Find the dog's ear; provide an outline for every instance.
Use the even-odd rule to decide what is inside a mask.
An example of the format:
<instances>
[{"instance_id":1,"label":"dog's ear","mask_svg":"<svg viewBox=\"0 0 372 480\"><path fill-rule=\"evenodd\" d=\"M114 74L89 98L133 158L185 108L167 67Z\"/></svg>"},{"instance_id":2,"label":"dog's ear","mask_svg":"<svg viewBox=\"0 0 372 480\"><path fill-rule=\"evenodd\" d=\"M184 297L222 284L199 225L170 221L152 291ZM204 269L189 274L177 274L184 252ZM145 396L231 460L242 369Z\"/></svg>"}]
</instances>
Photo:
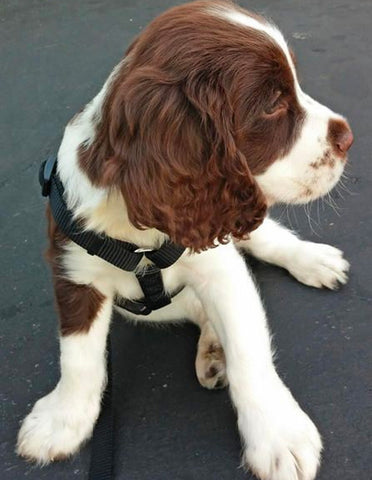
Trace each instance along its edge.
<instances>
[{"instance_id":1,"label":"dog's ear","mask_svg":"<svg viewBox=\"0 0 372 480\"><path fill-rule=\"evenodd\" d=\"M115 96L111 108L109 133L112 155L107 162L104 175L108 183L120 186L126 202L130 221L138 228L156 228L169 235L172 241L198 251L215 245L216 240L224 243L230 234L238 238L243 238L261 223L266 212L265 199L250 171L245 157L237 148L234 138L233 114L226 95L222 88L216 83L193 79L181 82L150 67L139 67L128 75Z\"/></svg>"}]
</instances>

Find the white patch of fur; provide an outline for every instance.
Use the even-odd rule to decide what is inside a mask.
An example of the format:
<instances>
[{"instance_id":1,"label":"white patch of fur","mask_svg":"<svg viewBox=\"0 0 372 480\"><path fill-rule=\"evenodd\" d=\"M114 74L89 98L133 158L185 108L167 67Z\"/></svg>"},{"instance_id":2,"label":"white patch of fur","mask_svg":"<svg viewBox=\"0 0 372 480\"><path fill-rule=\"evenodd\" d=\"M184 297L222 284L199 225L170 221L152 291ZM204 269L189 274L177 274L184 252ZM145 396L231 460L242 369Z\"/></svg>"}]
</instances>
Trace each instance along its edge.
<instances>
[{"instance_id":1,"label":"white patch of fur","mask_svg":"<svg viewBox=\"0 0 372 480\"><path fill-rule=\"evenodd\" d=\"M286 41L281 31L273 24L262 18L262 22L244 13L230 8L226 4L226 7L221 6L215 9L216 12L220 12L223 16L225 18L234 23L243 25L249 28L257 30L266 34L274 40L276 44L280 47L285 54L288 62L291 67L293 72L295 72L294 66L290 54Z\"/></svg>"},{"instance_id":2,"label":"white patch of fur","mask_svg":"<svg viewBox=\"0 0 372 480\"><path fill-rule=\"evenodd\" d=\"M299 137L287 155L276 161L263 173L255 177L261 189L272 203L285 203L290 204L305 203L318 198L326 194L337 184L344 170L344 161L334 153L332 147L327 140L329 120L334 119L341 119L342 117L333 113L327 108L314 101L306 109L306 117ZM318 162L325 154L329 150L329 161L315 170L311 164Z\"/></svg>"},{"instance_id":3,"label":"white patch of fur","mask_svg":"<svg viewBox=\"0 0 372 480\"><path fill-rule=\"evenodd\" d=\"M85 225L87 229L91 229L100 232L104 232L111 237L123 240L128 240L142 248L159 248L162 243L168 238L167 235L162 233L155 229L140 230L136 228L129 222L127 208L123 197L119 191L115 190L111 190L103 200L89 214Z\"/></svg>"},{"instance_id":4,"label":"white patch of fur","mask_svg":"<svg viewBox=\"0 0 372 480\"><path fill-rule=\"evenodd\" d=\"M80 168L78 164L78 152L79 146L83 144L89 146L94 139L96 131L96 127L100 120L103 103L109 87L117 74L122 63L119 63L114 69L103 86L101 90L91 102L87 104L83 110L66 126L63 138L58 153L58 173L65 188L65 199L69 209L74 211L75 216L84 216L88 214L106 199L108 193L106 189L94 187L85 174Z\"/></svg>"},{"instance_id":5,"label":"white patch of fur","mask_svg":"<svg viewBox=\"0 0 372 480\"><path fill-rule=\"evenodd\" d=\"M262 174L255 177L261 189L272 203L285 203L290 204L305 203L323 196L337 184L344 170L344 165L341 159L335 156L327 140L328 126L331 116L326 114L318 115L308 110L306 118L299 137L288 154L275 162ZM312 168L312 164L322 158L328 149L330 153L330 160L335 160L332 168L328 162L317 169Z\"/></svg>"}]
</instances>

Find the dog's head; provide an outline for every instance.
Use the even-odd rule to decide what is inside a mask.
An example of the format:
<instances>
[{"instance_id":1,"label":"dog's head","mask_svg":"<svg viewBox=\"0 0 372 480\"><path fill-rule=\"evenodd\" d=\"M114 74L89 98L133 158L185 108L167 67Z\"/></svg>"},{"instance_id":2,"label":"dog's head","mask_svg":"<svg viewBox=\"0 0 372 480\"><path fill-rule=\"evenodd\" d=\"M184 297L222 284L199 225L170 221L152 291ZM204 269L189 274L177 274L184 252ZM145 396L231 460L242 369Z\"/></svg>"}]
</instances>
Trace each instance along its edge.
<instances>
[{"instance_id":1,"label":"dog's head","mask_svg":"<svg viewBox=\"0 0 372 480\"><path fill-rule=\"evenodd\" d=\"M96 183L119 187L123 193L131 222L138 227L154 227L168 234L173 241L196 250L212 246L216 239L222 243L231 234L241 239L259 225L265 215L267 206L276 202L303 203L323 195L336 184L343 170L347 152L352 142L352 134L346 120L303 93L298 83L293 55L280 32L263 18L249 13L226 2L196 2L172 9L154 20L132 45L108 88L96 141L91 147L89 155L94 162L84 162L90 176Z\"/></svg>"}]
</instances>

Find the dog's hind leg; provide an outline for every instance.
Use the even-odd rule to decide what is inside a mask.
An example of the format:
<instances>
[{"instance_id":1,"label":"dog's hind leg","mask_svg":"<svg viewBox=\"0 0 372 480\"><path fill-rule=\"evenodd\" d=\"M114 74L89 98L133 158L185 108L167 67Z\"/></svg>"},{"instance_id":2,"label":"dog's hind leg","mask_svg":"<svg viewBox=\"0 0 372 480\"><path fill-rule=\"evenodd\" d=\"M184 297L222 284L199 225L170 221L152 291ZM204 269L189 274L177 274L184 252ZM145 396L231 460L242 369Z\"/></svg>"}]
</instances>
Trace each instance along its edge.
<instances>
[{"instance_id":1,"label":"dog's hind leg","mask_svg":"<svg viewBox=\"0 0 372 480\"><path fill-rule=\"evenodd\" d=\"M120 308L116 308L122 315L129 319L134 321L159 322L176 322L182 319L186 319L196 324L200 329L200 333L195 364L196 375L201 386L210 389L225 387L228 383L226 373L224 352L216 332L207 318L203 307L200 301L189 287L185 287L183 291L174 298L171 304L161 309L154 311L147 316L135 315Z\"/></svg>"}]
</instances>

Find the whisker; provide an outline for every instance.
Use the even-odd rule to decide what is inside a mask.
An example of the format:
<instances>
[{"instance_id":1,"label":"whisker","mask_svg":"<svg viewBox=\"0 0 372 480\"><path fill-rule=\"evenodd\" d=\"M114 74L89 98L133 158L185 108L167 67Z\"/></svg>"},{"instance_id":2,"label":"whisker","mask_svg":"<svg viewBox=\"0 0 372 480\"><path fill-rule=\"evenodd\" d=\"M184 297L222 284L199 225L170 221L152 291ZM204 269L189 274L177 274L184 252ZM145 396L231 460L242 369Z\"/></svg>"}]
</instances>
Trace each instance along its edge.
<instances>
[{"instance_id":1,"label":"whisker","mask_svg":"<svg viewBox=\"0 0 372 480\"><path fill-rule=\"evenodd\" d=\"M281 221L286 211L287 207L287 205L284 205L282 206L286 208L283 208L278 219L278 221Z\"/></svg>"},{"instance_id":2,"label":"whisker","mask_svg":"<svg viewBox=\"0 0 372 480\"><path fill-rule=\"evenodd\" d=\"M337 185L341 189L350 195L354 196L359 194L356 192L354 192L348 188L349 187L345 185L344 180L345 178L345 182L346 181L350 179L346 176L342 175L342 176Z\"/></svg>"},{"instance_id":3,"label":"whisker","mask_svg":"<svg viewBox=\"0 0 372 480\"><path fill-rule=\"evenodd\" d=\"M340 215L339 209L340 210L335 201L331 196L329 192L327 195L327 197L324 197L324 201L331 207L336 214L337 216L341 216Z\"/></svg>"},{"instance_id":4,"label":"whisker","mask_svg":"<svg viewBox=\"0 0 372 480\"><path fill-rule=\"evenodd\" d=\"M325 204L326 206L325 197L323 196L321 197L321 201L322 211L324 212L326 208Z\"/></svg>"},{"instance_id":5,"label":"whisker","mask_svg":"<svg viewBox=\"0 0 372 480\"><path fill-rule=\"evenodd\" d=\"M339 185L337 185L336 188L336 192L344 201L344 197L341 190L341 186Z\"/></svg>"},{"instance_id":6,"label":"whisker","mask_svg":"<svg viewBox=\"0 0 372 480\"><path fill-rule=\"evenodd\" d=\"M299 226L299 224L298 219L296 213L296 207L292 205L291 208L292 211L295 219L297 229Z\"/></svg>"},{"instance_id":7,"label":"whisker","mask_svg":"<svg viewBox=\"0 0 372 480\"><path fill-rule=\"evenodd\" d=\"M292 208L294 216L296 220L296 227L300 226L299 225L296 211L296 207L293 206Z\"/></svg>"},{"instance_id":8,"label":"whisker","mask_svg":"<svg viewBox=\"0 0 372 480\"><path fill-rule=\"evenodd\" d=\"M320 200L319 197L316 201L317 211L317 216L318 222L320 225Z\"/></svg>"},{"instance_id":9,"label":"whisker","mask_svg":"<svg viewBox=\"0 0 372 480\"><path fill-rule=\"evenodd\" d=\"M289 205L287 205L286 210L288 222L291 229L293 229L292 223L290 218L289 211Z\"/></svg>"},{"instance_id":10,"label":"whisker","mask_svg":"<svg viewBox=\"0 0 372 480\"><path fill-rule=\"evenodd\" d=\"M318 237L320 236L318 232L313 228L313 225L312 220L318 228L319 225L311 218L311 211L312 201L311 203L305 204L304 205L304 209L308 222L310 229L313 234Z\"/></svg>"}]
</instances>

